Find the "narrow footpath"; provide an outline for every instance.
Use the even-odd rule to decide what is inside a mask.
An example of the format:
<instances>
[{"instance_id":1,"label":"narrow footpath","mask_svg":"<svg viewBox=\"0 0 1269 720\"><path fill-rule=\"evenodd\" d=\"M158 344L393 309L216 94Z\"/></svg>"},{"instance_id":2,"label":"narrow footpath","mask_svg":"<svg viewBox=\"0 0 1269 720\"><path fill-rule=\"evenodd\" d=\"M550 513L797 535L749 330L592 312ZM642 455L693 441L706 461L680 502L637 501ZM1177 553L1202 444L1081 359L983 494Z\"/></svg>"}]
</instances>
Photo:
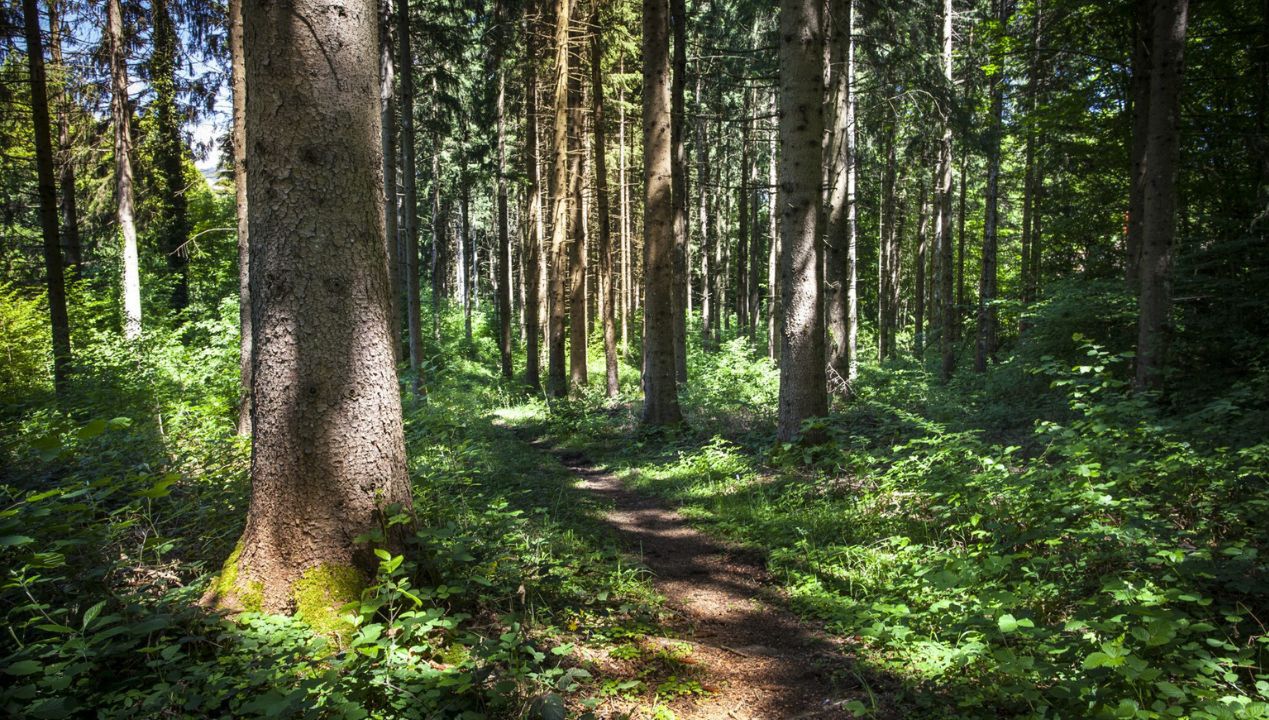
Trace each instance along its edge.
<instances>
[{"instance_id":1,"label":"narrow footpath","mask_svg":"<svg viewBox=\"0 0 1269 720\"><path fill-rule=\"evenodd\" d=\"M860 697L860 688L849 681L852 662L838 641L804 623L782 607L781 599L759 557L698 532L666 502L631 491L615 476L578 453L561 452L555 456L581 479L581 487L612 507L605 517L631 552L638 554L653 576L654 585L677 617L675 631L693 648L692 659L704 670L702 683L710 693L701 699L679 699L670 705L680 720L803 720L854 717L844 708L846 701Z\"/></svg>"}]
</instances>

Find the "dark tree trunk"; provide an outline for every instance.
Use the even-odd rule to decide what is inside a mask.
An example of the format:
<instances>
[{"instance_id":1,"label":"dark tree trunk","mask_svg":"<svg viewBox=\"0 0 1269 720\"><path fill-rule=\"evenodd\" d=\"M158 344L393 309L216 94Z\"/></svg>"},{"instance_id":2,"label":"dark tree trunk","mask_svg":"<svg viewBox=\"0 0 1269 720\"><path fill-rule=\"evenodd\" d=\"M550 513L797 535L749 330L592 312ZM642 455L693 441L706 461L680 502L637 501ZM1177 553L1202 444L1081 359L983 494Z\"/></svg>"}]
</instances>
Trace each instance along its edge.
<instances>
[{"instance_id":1,"label":"dark tree trunk","mask_svg":"<svg viewBox=\"0 0 1269 720\"><path fill-rule=\"evenodd\" d=\"M952 223L952 167L953 139L950 106L944 109L936 181L936 252L938 259L937 299L939 332L941 378L946 383L954 371L956 359L954 342L957 338L960 312L958 307L964 298L954 294L954 281L959 289L960 278L953 273L963 269L963 253L958 262L957 268L953 268ZM942 71L949 104L954 90L953 65L953 0L943 0L942 25ZM963 243L963 197L962 193L962 225L961 240ZM964 176L962 163L962 184Z\"/></svg>"},{"instance_id":2,"label":"dark tree trunk","mask_svg":"<svg viewBox=\"0 0 1269 720\"><path fill-rule=\"evenodd\" d=\"M68 398L71 355L69 324L67 313L61 245L58 229L58 209L55 184L54 162L45 65L37 0L23 0L22 6L29 75L37 170L39 210L53 351L53 371L55 391L59 400L65 402Z\"/></svg>"},{"instance_id":3,"label":"dark tree trunk","mask_svg":"<svg viewBox=\"0 0 1269 720\"><path fill-rule=\"evenodd\" d=\"M915 273L914 286L914 353L918 359L924 355L925 326L927 239L929 216L927 209L927 187L923 177L918 176L918 181L920 185L918 207L918 227L915 243L916 248L914 268Z\"/></svg>"},{"instance_id":4,"label":"dark tree trunk","mask_svg":"<svg viewBox=\"0 0 1269 720\"><path fill-rule=\"evenodd\" d=\"M505 379L513 378L512 353L512 279L510 245L508 225L508 195L506 175L505 122L504 114L506 81L503 60L506 45L504 7L501 1L496 1L494 16L499 32L495 40L495 66L497 75L495 105L497 169L497 245L496 282L499 334L500 366Z\"/></svg>"},{"instance_id":5,"label":"dark tree trunk","mask_svg":"<svg viewBox=\"0 0 1269 720\"><path fill-rule=\"evenodd\" d=\"M672 172L672 203L674 242L673 255L673 333L676 380L680 383L687 383L687 354L686 335L690 273L688 261L689 226L687 210L687 179L688 171L684 129L685 123L686 44L686 21L685 0L670 0L670 20L673 31L673 64L671 98Z\"/></svg>"},{"instance_id":6,"label":"dark tree trunk","mask_svg":"<svg viewBox=\"0 0 1269 720\"><path fill-rule=\"evenodd\" d=\"M565 397L568 392L565 361L565 336L566 284L565 271L569 216L569 105L569 31L572 8L572 0L555 0L555 22L554 43L555 59L554 102L553 165L550 189L553 205L551 230L552 234L549 283L548 390L555 397Z\"/></svg>"},{"instance_id":7,"label":"dark tree trunk","mask_svg":"<svg viewBox=\"0 0 1269 720\"><path fill-rule=\"evenodd\" d=\"M891 108L887 117L883 142L885 159L882 182L881 215L879 230L878 278L878 360L886 360L894 357L895 328L897 309L893 300L898 269L895 265L897 260L895 222L896 218L897 154L896 150L897 120Z\"/></svg>"},{"instance_id":8,"label":"dark tree trunk","mask_svg":"<svg viewBox=\"0 0 1269 720\"><path fill-rule=\"evenodd\" d=\"M851 344L851 320L854 228L853 165L853 75L852 0L831 0L830 65L838 70L832 76L830 87L831 135L826 163L829 173L828 196L825 218L827 222L825 249L825 305L829 383L834 392L843 396L848 393L851 375L850 362L853 352Z\"/></svg>"},{"instance_id":9,"label":"dark tree trunk","mask_svg":"<svg viewBox=\"0 0 1269 720\"><path fill-rule=\"evenodd\" d=\"M539 268L543 242L541 185L538 152L537 96L538 68L538 34L540 23L540 11L539 0L530 0L525 11L526 54L524 59L525 95L525 112L524 163L528 185L528 215L524 245L525 285L524 317L526 345L526 384L535 392L541 389L540 367L541 309L538 289L542 280Z\"/></svg>"},{"instance_id":10,"label":"dark tree trunk","mask_svg":"<svg viewBox=\"0 0 1269 720\"><path fill-rule=\"evenodd\" d=\"M738 226L735 261L736 277L734 298L737 327L742 329L748 326L747 282L748 278L747 268L749 260L749 189L748 182L752 160L750 150L750 118L743 120L741 139L741 159L739 185L737 190L738 210Z\"/></svg>"},{"instance_id":11,"label":"dark tree trunk","mask_svg":"<svg viewBox=\"0 0 1269 720\"><path fill-rule=\"evenodd\" d=\"M1171 308L1172 252L1176 231L1177 198L1176 183L1179 147L1180 103L1185 39L1188 19L1188 0L1157 0L1154 12L1148 133L1145 152L1145 192L1143 201L1138 334L1135 380L1135 387L1144 390L1161 390L1168 345L1169 320Z\"/></svg>"},{"instance_id":12,"label":"dark tree trunk","mask_svg":"<svg viewBox=\"0 0 1269 720\"><path fill-rule=\"evenodd\" d=\"M189 254L186 246L190 233L184 174L185 147L177 101L176 77L179 49L177 34L167 0L157 0L151 4L153 52L150 63L150 82L155 96L151 104L157 138L154 155L161 179L160 186L159 211L154 219L161 248L174 281L170 302L171 308L179 313L189 305Z\"/></svg>"},{"instance_id":13,"label":"dark tree trunk","mask_svg":"<svg viewBox=\"0 0 1269 720\"><path fill-rule=\"evenodd\" d=\"M645 200L644 209L644 272L645 300L643 389L645 399L642 418L645 424L655 426L674 425L682 422L677 393L673 295L675 239L673 211L673 177L670 64L669 59L669 0L643 0L643 125Z\"/></svg>"},{"instance_id":14,"label":"dark tree trunk","mask_svg":"<svg viewBox=\"0 0 1269 720\"><path fill-rule=\"evenodd\" d=\"M1133 40L1131 99L1132 105L1132 131L1129 148L1130 174L1129 197L1125 243L1126 261L1126 283L1131 291L1139 291L1142 244L1142 226L1147 178L1146 147L1149 130L1149 114L1151 103L1152 38L1156 0L1135 0L1135 16Z\"/></svg>"},{"instance_id":15,"label":"dark tree trunk","mask_svg":"<svg viewBox=\"0 0 1269 720\"><path fill-rule=\"evenodd\" d=\"M262 0L245 0L243 8L247 101L246 112L253 332L255 336L252 496L242 540L206 599L222 607L298 613L311 624L328 631L339 627L338 607L357 597L378 563L374 555L353 538L382 528L388 514L411 511L411 493L406 470L401 411L390 332L387 252L382 205L376 1L361 0L336 8L309 0L283 5ZM400 547L399 538L388 537L388 547Z\"/></svg>"},{"instance_id":16,"label":"dark tree trunk","mask_svg":"<svg viewBox=\"0 0 1269 720\"><path fill-rule=\"evenodd\" d=\"M398 64L400 71L400 134L399 149L401 161L401 221L399 230L404 250L405 295L408 335L408 352L416 395L423 390L421 307L419 280L419 239L417 182L415 162L417 150L414 117L415 99L414 59L412 49L410 6L406 0L398 0L397 21Z\"/></svg>"},{"instance_id":17,"label":"dark tree trunk","mask_svg":"<svg viewBox=\"0 0 1269 720\"><path fill-rule=\"evenodd\" d=\"M704 99L702 92L702 73L698 66L695 90L695 98L699 111L696 123L696 142L698 173L698 224L701 241L701 345L707 350L713 350L713 330L715 310L716 280L713 276L712 255L714 251L713 227L710 221L709 203L711 176L708 124L705 116Z\"/></svg>"},{"instance_id":18,"label":"dark tree trunk","mask_svg":"<svg viewBox=\"0 0 1269 720\"><path fill-rule=\"evenodd\" d=\"M610 225L609 190L607 177L605 111L602 65L603 51L603 30L600 13L595 10L592 23L591 67L594 141L595 186L598 217L599 290L602 319L606 373L606 390L608 397L616 397L619 393L618 367L614 310L613 256Z\"/></svg>"},{"instance_id":19,"label":"dark tree trunk","mask_svg":"<svg viewBox=\"0 0 1269 720\"><path fill-rule=\"evenodd\" d=\"M56 90L57 102L58 142L56 163L59 174L59 199L61 214L61 250L64 264L77 274L83 262L81 239L79 229L76 196L76 175L72 152L70 117L69 69L64 63L61 44L62 24L59 13L62 0L50 0L49 5L50 44L50 59L60 79Z\"/></svg>"},{"instance_id":20,"label":"dark tree trunk","mask_svg":"<svg viewBox=\"0 0 1269 720\"><path fill-rule=\"evenodd\" d=\"M392 30L395 22L393 0L380 0L379 45L380 61L381 150L383 157L383 172L385 195L384 209L390 285L394 292L390 293L392 333L397 361L401 356L401 336L400 327L402 294L398 290L402 285L403 277L401 263L402 255L398 248L400 235L397 178L397 104L394 83L395 66Z\"/></svg>"},{"instance_id":21,"label":"dark tree trunk","mask_svg":"<svg viewBox=\"0 0 1269 720\"><path fill-rule=\"evenodd\" d=\"M574 390L588 385L587 351L588 343L586 280L588 267L587 228L584 207L584 115L581 78L582 74L581 29L570 22L569 42L570 64L576 71L570 72L568 87L569 152L570 162L568 189L570 215L569 236L569 387Z\"/></svg>"},{"instance_id":22,"label":"dark tree trunk","mask_svg":"<svg viewBox=\"0 0 1269 720\"><path fill-rule=\"evenodd\" d=\"M823 124L822 109L823 83L823 20L820 0L782 0L780 7L780 100L779 129L782 152L780 174L782 304L785 312L781 351L779 405L777 438L789 442L799 435L804 420L827 414L824 326L819 270L822 252L818 229L822 206L821 177Z\"/></svg>"}]
</instances>

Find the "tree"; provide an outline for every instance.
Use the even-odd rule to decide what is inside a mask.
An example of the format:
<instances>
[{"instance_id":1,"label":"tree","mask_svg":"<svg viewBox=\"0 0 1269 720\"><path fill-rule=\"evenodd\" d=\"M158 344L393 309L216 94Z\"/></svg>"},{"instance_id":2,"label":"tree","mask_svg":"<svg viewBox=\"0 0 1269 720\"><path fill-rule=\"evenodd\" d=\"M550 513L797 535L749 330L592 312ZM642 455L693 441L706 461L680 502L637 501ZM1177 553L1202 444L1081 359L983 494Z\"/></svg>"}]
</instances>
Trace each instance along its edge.
<instances>
[{"instance_id":1,"label":"tree","mask_svg":"<svg viewBox=\"0 0 1269 720\"><path fill-rule=\"evenodd\" d=\"M239 374L240 386L237 431L240 436L251 436L252 403L251 398L253 355L253 341L250 286L249 225L247 184L246 111L246 79L243 52L243 33L242 0L230 0L228 7L232 115L231 137L233 156L237 242L240 344Z\"/></svg>"},{"instance_id":2,"label":"tree","mask_svg":"<svg viewBox=\"0 0 1269 720\"><path fill-rule=\"evenodd\" d=\"M129 85L122 13L120 0L107 0L107 38L110 62L111 86L111 120L114 130L114 140L116 199L116 215L122 240L123 276L122 275L124 336L131 341L139 338L142 331L142 324L137 233L134 218L134 183L130 155L132 146L131 131L131 110L128 94Z\"/></svg>"},{"instance_id":3,"label":"tree","mask_svg":"<svg viewBox=\"0 0 1269 720\"><path fill-rule=\"evenodd\" d=\"M687 383L687 369L686 330L689 299L690 271L688 260L689 227L687 209L687 159L684 128L687 43L686 25L687 19L685 0L670 0L670 19L673 37L671 100L672 186L672 206L674 239L673 258L673 322L675 375L679 383Z\"/></svg>"},{"instance_id":4,"label":"tree","mask_svg":"<svg viewBox=\"0 0 1269 720\"><path fill-rule=\"evenodd\" d=\"M998 315L996 306L998 279L998 234L1000 223L999 203L1000 199L1001 149L1003 129L1005 74L1005 58L1003 43L999 43L992 66L990 124L987 137L987 176L981 269L977 318L977 341L974 367L977 372L985 372L989 358L994 358L998 345ZM1010 12L1010 0L993 0L1001 35L1007 35Z\"/></svg>"},{"instance_id":5,"label":"tree","mask_svg":"<svg viewBox=\"0 0 1269 720\"><path fill-rule=\"evenodd\" d=\"M572 0L555 0L554 60L555 64L554 89L553 161L549 188L553 203L551 224L552 238L549 261L548 376L548 391L556 397L564 397L568 393L565 365L565 280L564 276L565 246L568 240L568 178L568 137L569 123L568 112L569 30L572 7Z\"/></svg>"},{"instance_id":6,"label":"tree","mask_svg":"<svg viewBox=\"0 0 1269 720\"><path fill-rule=\"evenodd\" d=\"M538 103L538 35L540 28L540 0L530 0L525 6L525 21L526 49L523 72L525 80L525 125L523 151L523 162L528 183L528 213L523 250L525 261L525 273L524 282L526 286L524 319L526 342L526 382L533 391L540 390L540 338L541 308L539 288L543 279L540 270L543 247L542 206L537 117Z\"/></svg>"},{"instance_id":7,"label":"tree","mask_svg":"<svg viewBox=\"0 0 1269 720\"><path fill-rule=\"evenodd\" d=\"M829 104L831 125L826 162L830 179L826 206L825 281L828 367L832 374L830 384L834 391L846 395L853 377L852 363L855 353L857 310L857 290L855 286L856 247L855 200L855 130L853 76L854 53L852 0L833 0L830 6L829 56L831 66Z\"/></svg>"},{"instance_id":8,"label":"tree","mask_svg":"<svg viewBox=\"0 0 1269 720\"><path fill-rule=\"evenodd\" d=\"M602 64L604 49L601 17L597 7L592 15L591 62L592 100L596 204L598 216L598 251L600 267L600 299L606 370L606 390L608 397L616 397L619 392L618 363L616 348L616 332L614 314L613 268L606 153L605 103Z\"/></svg>"},{"instance_id":9,"label":"tree","mask_svg":"<svg viewBox=\"0 0 1269 720\"><path fill-rule=\"evenodd\" d=\"M941 64L943 87L945 94L941 118L941 137L939 142L935 192L936 196L935 253L938 259L938 271L935 306L938 310L936 321L939 325L940 377L945 382L949 380L955 366L955 333L959 315L958 305L961 301L954 297L954 262L952 242L952 169L953 138L951 120L951 108L954 89L953 66L953 0L943 0L941 44ZM962 202L962 229L963 225L963 206Z\"/></svg>"},{"instance_id":10,"label":"tree","mask_svg":"<svg viewBox=\"0 0 1269 720\"><path fill-rule=\"evenodd\" d=\"M255 341L252 494L244 535L207 599L222 606L298 613L320 629L338 623L337 607L358 596L377 559L356 537L385 527L388 515L411 508L411 494L406 473L403 430L389 319L389 286L380 176L377 29L378 10L376 0L360 0L336 8L313 0L299 0L287 5L248 0L243 5L246 82L250 89L246 108L252 307Z\"/></svg>"},{"instance_id":11,"label":"tree","mask_svg":"<svg viewBox=\"0 0 1269 720\"><path fill-rule=\"evenodd\" d=\"M587 232L583 178L585 155L583 137L585 124L582 94L581 72L570 72L567 91L569 167L567 189L567 198L569 210L568 272L569 380L570 388L576 390L588 385L588 331L586 319L586 280L588 265ZM569 41L570 65L580 71L582 67L581 28L570 20ZM563 265L558 272L563 273Z\"/></svg>"},{"instance_id":12,"label":"tree","mask_svg":"<svg viewBox=\"0 0 1269 720\"><path fill-rule=\"evenodd\" d=\"M1172 249L1176 232L1177 189L1176 180L1179 145L1180 111L1180 94L1188 13L1188 0L1157 0L1154 10L1152 38L1148 134L1145 145L1142 180L1145 184L1142 209L1139 315L1135 383L1138 389L1157 390L1162 386L1162 372L1167 351L1167 328L1171 309Z\"/></svg>"},{"instance_id":13,"label":"tree","mask_svg":"<svg viewBox=\"0 0 1269 720\"><path fill-rule=\"evenodd\" d=\"M419 242L417 181L415 163L417 151L417 137L414 120L415 98L414 58L412 46L410 7L409 0L398 0L397 17L398 66L400 70L400 139L402 196L401 201L400 226L405 256L404 271L406 279L406 307L410 365L414 378L414 389L417 394L422 389L422 348L419 273ZM393 328L399 327L398 315L394 315ZM395 247L395 241L389 245Z\"/></svg>"},{"instance_id":14,"label":"tree","mask_svg":"<svg viewBox=\"0 0 1269 720\"><path fill-rule=\"evenodd\" d=\"M396 22L394 0L379 0L379 39L381 135L382 168L385 192L384 213L388 251L390 284L393 290L390 295L392 332L394 338L400 338L401 306L402 294L398 289L402 286L404 275L402 268L403 253L398 250L402 239L399 226L400 211L397 185L398 155L398 139L397 106L395 80L395 46L393 42L393 28ZM399 345L394 342L394 350L399 353Z\"/></svg>"},{"instance_id":15,"label":"tree","mask_svg":"<svg viewBox=\"0 0 1269 720\"><path fill-rule=\"evenodd\" d=\"M798 437L804 420L827 413L824 330L819 272L822 250L817 229L822 208L821 177L821 143L823 135L823 22L821 4L816 0L782 0L780 7L780 98L779 131L782 150L780 169L781 227L781 273L783 316L777 437L786 442Z\"/></svg>"},{"instance_id":16,"label":"tree","mask_svg":"<svg viewBox=\"0 0 1269 720\"><path fill-rule=\"evenodd\" d=\"M52 144L47 82L39 12L36 0L23 0L22 7L31 96L31 110L34 129L35 150L38 180L38 200L53 350L55 390L59 400L65 401L67 397L71 364L71 350L64 281L64 270L58 226L58 215L54 171L54 153Z\"/></svg>"},{"instance_id":17,"label":"tree","mask_svg":"<svg viewBox=\"0 0 1269 720\"><path fill-rule=\"evenodd\" d=\"M178 105L177 68L180 51L178 35L170 7L171 0L151 0L152 52L148 63L150 80L154 93L150 108L154 118L154 136L151 144L158 171L153 183L153 195L158 211L152 222L152 228L159 240L158 245L164 255L173 284L169 304L174 311L182 311L189 305L189 253L186 245L189 240L190 230L184 173L186 148L182 135L182 123Z\"/></svg>"},{"instance_id":18,"label":"tree","mask_svg":"<svg viewBox=\"0 0 1269 720\"><path fill-rule=\"evenodd\" d=\"M503 3L496 0L494 16L495 27L494 50L496 73L495 106L496 147L497 257L497 280L496 284L499 328L498 334L501 372L507 380L513 377L512 357L512 304L511 300L512 282L510 243L508 224L508 199L506 163L506 139L505 114L506 79L503 61L509 24L505 16Z\"/></svg>"},{"instance_id":19,"label":"tree","mask_svg":"<svg viewBox=\"0 0 1269 720\"><path fill-rule=\"evenodd\" d=\"M675 249L673 201L671 107L669 48L669 0L643 0L643 124L645 207L644 234L644 283L645 289L643 383L644 394L643 423L654 426L676 425L682 422L677 393L674 327L673 256Z\"/></svg>"},{"instance_id":20,"label":"tree","mask_svg":"<svg viewBox=\"0 0 1269 720\"><path fill-rule=\"evenodd\" d=\"M62 44L63 27L60 12L64 0L50 0L49 5L50 48L49 52L52 65L59 78L57 95L58 151L56 162L59 172L59 200L61 212L61 231L63 262L77 274L83 261L82 245L76 197L76 169L72 155L70 69L63 59Z\"/></svg>"}]
</instances>

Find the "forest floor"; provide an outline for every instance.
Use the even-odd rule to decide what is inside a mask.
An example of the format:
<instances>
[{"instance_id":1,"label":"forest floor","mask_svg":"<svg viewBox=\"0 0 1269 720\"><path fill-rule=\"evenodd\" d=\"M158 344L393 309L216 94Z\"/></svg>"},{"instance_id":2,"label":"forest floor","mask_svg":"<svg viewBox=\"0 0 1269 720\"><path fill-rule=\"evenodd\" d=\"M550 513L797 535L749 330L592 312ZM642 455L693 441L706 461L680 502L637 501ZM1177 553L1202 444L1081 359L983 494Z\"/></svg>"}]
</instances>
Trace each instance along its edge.
<instances>
[{"instance_id":1,"label":"forest floor","mask_svg":"<svg viewBox=\"0 0 1269 720\"><path fill-rule=\"evenodd\" d=\"M668 629L674 638L645 637L646 650L657 651L656 645L676 645L704 693L687 693L667 705L679 720L801 720L856 717L844 708L861 690L857 683L843 680L842 669L854 664L848 643L790 612L779 586L769 574L761 554L695 530L667 501L629 489L617 476L576 449L558 448L520 431L517 435L542 452L550 453L578 478L578 487L594 497L607 509L602 518L652 575L652 583L673 615Z\"/></svg>"}]
</instances>

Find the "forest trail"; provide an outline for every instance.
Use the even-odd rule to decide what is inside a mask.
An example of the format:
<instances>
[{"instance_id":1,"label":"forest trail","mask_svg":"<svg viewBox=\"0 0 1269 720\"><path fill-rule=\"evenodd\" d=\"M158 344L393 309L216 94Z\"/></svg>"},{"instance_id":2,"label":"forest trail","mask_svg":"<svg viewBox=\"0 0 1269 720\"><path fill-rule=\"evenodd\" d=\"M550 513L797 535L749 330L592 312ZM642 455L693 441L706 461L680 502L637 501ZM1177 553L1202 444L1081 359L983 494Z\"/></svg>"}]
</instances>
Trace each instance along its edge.
<instances>
[{"instance_id":1,"label":"forest trail","mask_svg":"<svg viewBox=\"0 0 1269 720\"><path fill-rule=\"evenodd\" d=\"M653 584L675 615L675 629L692 648L691 659L703 672L698 681L710 693L701 699L679 699L669 705L680 720L803 720L854 717L844 709L847 689L834 684L830 671L854 664L837 642L806 624L784 608L760 558L740 548L731 547L692 528L686 520L664 501L631 491L613 474L593 464L582 453L562 451L555 456L581 480L580 487L611 506L604 517L631 551L636 552L653 575ZM533 445L546 451L541 442Z\"/></svg>"}]
</instances>

